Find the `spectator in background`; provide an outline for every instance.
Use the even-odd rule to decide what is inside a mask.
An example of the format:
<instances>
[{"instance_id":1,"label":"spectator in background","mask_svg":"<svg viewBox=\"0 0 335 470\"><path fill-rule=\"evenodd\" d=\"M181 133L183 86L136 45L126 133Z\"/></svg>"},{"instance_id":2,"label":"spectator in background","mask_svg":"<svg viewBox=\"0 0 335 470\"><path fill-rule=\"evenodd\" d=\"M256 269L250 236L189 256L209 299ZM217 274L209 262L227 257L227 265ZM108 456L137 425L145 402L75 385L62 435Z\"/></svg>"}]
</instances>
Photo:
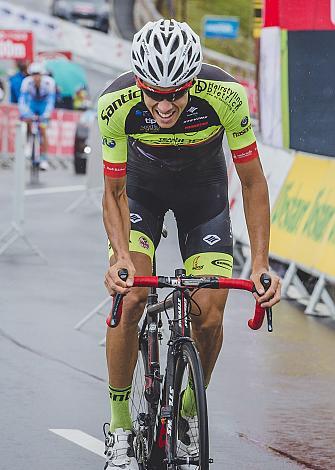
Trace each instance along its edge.
<instances>
[{"instance_id":1,"label":"spectator in background","mask_svg":"<svg viewBox=\"0 0 335 470\"><path fill-rule=\"evenodd\" d=\"M21 85L23 80L28 74L27 67L28 69L28 62L23 60L18 60L16 63L18 70L15 74L9 77L10 95L10 102L13 103L18 103L19 98L20 94Z\"/></svg>"},{"instance_id":2,"label":"spectator in background","mask_svg":"<svg viewBox=\"0 0 335 470\"><path fill-rule=\"evenodd\" d=\"M48 164L46 155L48 147L47 130L47 126L52 112L55 106L55 80L51 77L45 74L44 66L40 63L34 62L28 68L29 75L23 81L21 87L19 99L19 106L20 118L29 124L34 120L38 119L41 135L40 170L48 170Z\"/></svg>"}]
</instances>

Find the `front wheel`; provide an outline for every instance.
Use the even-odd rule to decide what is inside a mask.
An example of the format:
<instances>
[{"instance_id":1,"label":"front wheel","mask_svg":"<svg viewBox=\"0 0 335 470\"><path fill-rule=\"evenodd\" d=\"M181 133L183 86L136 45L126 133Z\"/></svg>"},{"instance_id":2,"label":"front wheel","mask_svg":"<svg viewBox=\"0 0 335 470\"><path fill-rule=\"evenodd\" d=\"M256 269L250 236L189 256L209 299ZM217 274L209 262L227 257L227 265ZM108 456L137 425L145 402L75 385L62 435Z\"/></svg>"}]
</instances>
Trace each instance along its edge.
<instances>
[{"instance_id":1,"label":"front wheel","mask_svg":"<svg viewBox=\"0 0 335 470\"><path fill-rule=\"evenodd\" d=\"M148 341L145 333L143 338L139 337L139 354L133 377L132 388L132 392L130 398L130 409L135 437L134 445L135 449L135 453L139 466L140 470L149 470L149 461L154 445L154 434L157 410L157 405L146 400L145 387L148 363Z\"/></svg>"},{"instance_id":2,"label":"front wheel","mask_svg":"<svg viewBox=\"0 0 335 470\"><path fill-rule=\"evenodd\" d=\"M173 465L168 467L174 470L209 470L209 449L208 422L206 393L202 368L199 355L193 342L188 341L181 344L176 363L174 385L173 427L172 425L171 447L173 458ZM183 393L189 385L194 393L188 411L188 415L182 416L182 405Z\"/></svg>"}]
</instances>

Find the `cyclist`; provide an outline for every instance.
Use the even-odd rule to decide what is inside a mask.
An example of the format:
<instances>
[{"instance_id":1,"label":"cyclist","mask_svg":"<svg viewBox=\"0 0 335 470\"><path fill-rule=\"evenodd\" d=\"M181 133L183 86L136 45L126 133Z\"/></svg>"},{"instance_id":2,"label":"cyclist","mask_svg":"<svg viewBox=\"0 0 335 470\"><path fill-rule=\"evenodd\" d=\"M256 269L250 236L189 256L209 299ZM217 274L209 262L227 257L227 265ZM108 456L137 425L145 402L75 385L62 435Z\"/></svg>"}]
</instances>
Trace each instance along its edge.
<instances>
[{"instance_id":1,"label":"cyclist","mask_svg":"<svg viewBox=\"0 0 335 470\"><path fill-rule=\"evenodd\" d=\"M21 86L19 100L19 106L20 118L28 123L28 134L29 132L29 124L33 120L38 119L41 136L40 170L48 170L48 164L46 155L48 147L47 126L52 112L55 106L55 82L53 78L44 74L44 67L42 63L34 62L28 68L29 76L24 79Z\"/></svg>"},{"instance_id":2,"label":"cyclist","mask_svg":"<svg viewBox=\"0 0 335 470\"><path fill-rule=\"evenodd\" d=\"M270 289L265 293L260 281L260 274L269 271L268 258L269 232L269 205L267 184L263 173L251 124L245 90L233 77L218 67L202 63L200 39L186 23L180 23L172 19L147 23L134 37L131 57L133 70L118 77L101 95L98 106L98 118L102 141L105 182L103 202L103 218L109 241L110 267L105 277L105 284L110 294L125 293L122 321L116 330L108 329L106 343L111 410L112 416L106 443L107 458L105 468L138 469L132 446L132 424L128 407L133 372L137 357L137 327L147 298L147 289L131 289L134 275L151 275L153 255L159 242L165 212L170 209L174 212L178 228L180 249L188 275L217 275L231 277L233 264L232 239L228 199L226 166L222 148L222 139L225 131L242 187L245 213L250 239L252 258L252 278L259 293L258 301L266 308L280 301L280 278L269 272L272 280ZM196 300L203 314L193 318L192 335L198 347L207 387L223 341L223 314L227 297L227 291L203 289L197 293ZM194 395L190 382L183 394L181 414L186 423L186 429L193 429L196 418L193 408ZM126 283L119 278L118 271L125 267L130 274ZM192 445L187 449L192 455Z\"/></svg>"}]
</instances>

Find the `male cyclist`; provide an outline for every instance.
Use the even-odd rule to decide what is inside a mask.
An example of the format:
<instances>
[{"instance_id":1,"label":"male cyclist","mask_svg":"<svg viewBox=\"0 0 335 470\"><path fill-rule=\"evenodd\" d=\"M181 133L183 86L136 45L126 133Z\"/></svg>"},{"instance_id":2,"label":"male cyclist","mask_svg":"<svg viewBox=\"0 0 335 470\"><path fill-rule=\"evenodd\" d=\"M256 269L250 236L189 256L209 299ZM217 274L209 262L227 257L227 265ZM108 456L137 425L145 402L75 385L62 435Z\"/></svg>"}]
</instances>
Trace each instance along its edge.
<instances>
[{"instance_id":1,"label":"male cyclist","mask_svg":"<svg viewBox=\"0 0 335 470\"><path fill-rule=\"evenodd\" d=\"M55 82L53 78L44 74L44 68L41 63L35 62L29 65L28 71L29 76L24 79L21 86L19 100L19 106L20 118L28 123L28 127L33 120L38 120L41 134L41 144L40 161L39 166L41 170L48 170L48 164L46 155L48 147L47 126L51 114L55 106L55 95L56 93ZM29 126L27 131L30 132Z\"/></svg>"},{"instance_id":2,"label":"male cyclist","mask_svg":"<svg viewBox=\"0 0 335 470\"><path fill-rule=\"evenodd\" d=\"M231 76L219 68L202 63L202 53L199 38L186 23L180 23L173 20L161 20L147 23L134 37L132 48L132 71L119 76L101 95L98 106L98 117L102 140L105 181L103 204L103 217L110 244L110 267L105 278L105 284L110 294L121 293L125 295L122 320L118 328L107 331L107 355L111 412L110 432L106 440L107 458L105 469L138 469L132 446L132 424L128 407L133 372L137 357L137 325L142 315L148 289L131 289L134 275L151 275L154 252L159 242L164 215L170 208L174 213L178 228L180 249L188 275L217 275L229 277L233 274L232 239L228 199L226 166L222 148L222 134L226 133L242 186L244 205L252 252L252 278L259 293L258 300L264 307L272 306L280 300L279 278L272 273L271 288L265 293L260 281L260 275L268 270L269 218L269 205L267 185L259 159L255 138L251 125L245 89ZM199 351L207 386L223 341L223 314L227 297L227 291L202 289L196 298L203 315L192 318L192 334ZM190 430L196 419L192 405L194 398L192 383L184 390L181 414ZM118 271L125 267L130 275L125 283L119 278Z\"/></svg>"}]
</instances>

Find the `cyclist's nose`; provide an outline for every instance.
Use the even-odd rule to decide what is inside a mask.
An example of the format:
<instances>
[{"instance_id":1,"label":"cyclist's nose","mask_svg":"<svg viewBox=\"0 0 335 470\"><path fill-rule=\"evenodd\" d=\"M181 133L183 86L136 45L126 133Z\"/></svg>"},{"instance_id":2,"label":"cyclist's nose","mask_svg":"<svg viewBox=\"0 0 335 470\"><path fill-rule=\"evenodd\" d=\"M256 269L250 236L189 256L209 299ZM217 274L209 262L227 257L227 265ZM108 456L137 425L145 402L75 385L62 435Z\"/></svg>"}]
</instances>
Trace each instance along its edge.
<instances>
[{"instance_id":1,"label":"cyclist's nose","mask_svg":"<svg viewBox=\"0 0 335 470\"><path fill-rule=\"evenodd\" d=\"M163 113L167 113L173 109L173 107L172 103L165 99L165 100L162 101L158 103L157 107L159 111Z\"/></svg>"}]
</instances>

